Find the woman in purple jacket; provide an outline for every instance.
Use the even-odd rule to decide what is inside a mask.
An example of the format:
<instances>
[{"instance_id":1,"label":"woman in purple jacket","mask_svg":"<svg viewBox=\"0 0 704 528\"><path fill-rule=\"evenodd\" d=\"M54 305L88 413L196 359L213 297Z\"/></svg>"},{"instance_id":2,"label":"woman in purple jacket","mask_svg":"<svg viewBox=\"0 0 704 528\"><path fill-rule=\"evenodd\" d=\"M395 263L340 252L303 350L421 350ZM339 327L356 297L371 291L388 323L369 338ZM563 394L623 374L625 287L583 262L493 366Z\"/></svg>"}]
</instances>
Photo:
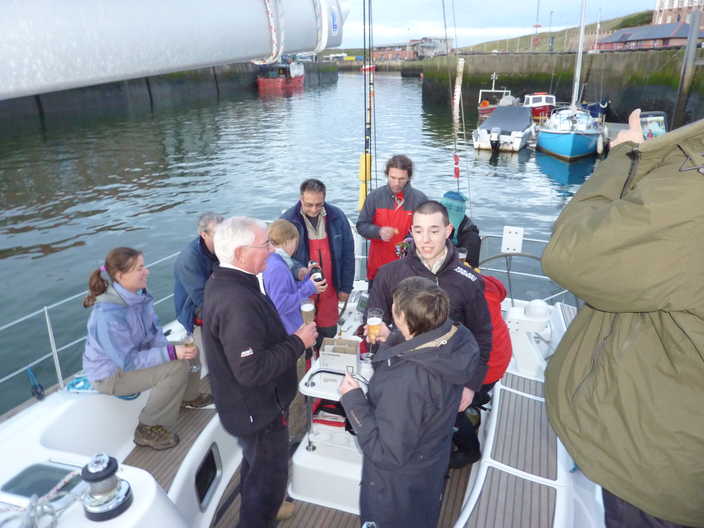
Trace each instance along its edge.
<instances>
[{"instance_id":1,"label":"woman in purple jacket","mask_svg":"<svg viewBox=\"0 0 704 528\"><path fill-rule=\"evenodd\" d=\"M150 390L148 402L140 414L134 437L135 444L159 450L171 448L178 444L178 435L168 429L176 423L180 406L201 407L212 402L212 395L198 393L199 375L189 375L190 368L188 360L196 357L198 352L194 345L172 345L167 342L155 311L153 297L146 291L148 272L142 253L131 248L119 247L109 251L103 266L92 272L89 281L89 294L83 301L85 307L93 307L87 325L87 337L83 360L84 372L98 392L119 396Z\"/></svg>"},{"instance_id":2,"label":"woman in purple jacket","mask_svg":"<svg viewBox=\"0 0 704 528\"><path fill-rule=\"evenodd\" d=\"M294 225L287 220L280 219L273 222L269 227L268 234L269 240L276 251L269 255L263 277L265 291L274 304L288 334L293 334L303 323L300 308L302 301L314 294L325 292L327 286L326 280L315 282L309 277L302 281L295 280L292 271L293 262L291 257L296 251L299 241L298 231Z\"/></svg>"}]
</instances>

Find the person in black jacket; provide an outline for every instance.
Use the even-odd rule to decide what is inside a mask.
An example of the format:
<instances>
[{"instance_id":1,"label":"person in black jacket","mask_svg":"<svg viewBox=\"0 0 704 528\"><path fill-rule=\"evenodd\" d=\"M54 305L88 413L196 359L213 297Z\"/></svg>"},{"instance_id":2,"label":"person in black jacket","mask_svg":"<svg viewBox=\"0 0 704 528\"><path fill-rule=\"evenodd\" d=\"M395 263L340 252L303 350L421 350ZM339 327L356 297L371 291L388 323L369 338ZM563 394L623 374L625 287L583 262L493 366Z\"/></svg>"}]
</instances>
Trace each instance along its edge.
<instances>
[{"instance_id":1,"label":"person in black jacket","mask_svg":"<svg viewBox=\"0 0 704 528\"><path fill-rule=\"evenodd\" d=\"M360 495L360 517L362 522L375 522L379 528L431 528L437 526L442 500L443 486L451 448L452 425L461 402L463 388L484 368L476 341L467 329L448 320L449 302L447 294L427 278L411 277L400 282L393 295L393 318L397 328L373 359L374 372L366 397L355 380L348 374L340 385L341 401L364 454Z\"/></svg>"},{"instance_id":2,"label":"person in black jacket","mask_svg":"<svg viewBox=\"0 0 704 528\"><path fill-rule=\"evenodd\" d=\"M292 335L288 335L272 302L261 292L257 276L264 268L272 247L266 236L266 227L263 222L245 217L233 217L219 224L214 237L214 248L220 264L206 284L203 314L203 335L208 354L206 359L217 410L224 428L239 439L243 452L241 468L241 507L239 527L244 528L262 528L271 526L284 499L288 473L288 441L287 412L297 388L296 362L306 348L312 346L317 336L314 323L304 325Z\"/></svg>"},{"instance_id":3,"label":"person in black jacket","mask_svg":"<svg viewBox=\"0 0 704 528\"><path fill-rule=\"evenodd\" d=\"M456 249L449 239L452 229L445 206L436 201L427 201L418 206L414 212L412 225L413 245L406 257L381 267L374 282L368 303L369 307L381 308L384 312L384 321L388 324L392 323L392 293L394 288L402 279L412 276L424 276L436 282L450 297L450 319L461 323L472 332L478 344L484 368L476 371L475 376L466 386L475 392L481 388L492 346L492 323L483 290L483 282L479 276L458 260ZM459 467L477 461L481 455L479 442L474 428L467 426L465 414L460 412L457 426L468 432L457 454L453 453L453 467Z\"/></svg>"},{"instance_id":4,"label":"person in black jacket","mask_svg":"<svg viewBox=\"0 0 704 528\"><path fill-rule=\"evenodd\" d=\"M465 261L469 263L471 267L477 268L479 264L481 241L478 228L465 213L466 209L466 199L463 194L456 191L448 191L442 197L441 202L448 211L449 220L453 227L450 237L450 239L455 246L464 248L468 251Z\"/></svg>"}]
</instances>

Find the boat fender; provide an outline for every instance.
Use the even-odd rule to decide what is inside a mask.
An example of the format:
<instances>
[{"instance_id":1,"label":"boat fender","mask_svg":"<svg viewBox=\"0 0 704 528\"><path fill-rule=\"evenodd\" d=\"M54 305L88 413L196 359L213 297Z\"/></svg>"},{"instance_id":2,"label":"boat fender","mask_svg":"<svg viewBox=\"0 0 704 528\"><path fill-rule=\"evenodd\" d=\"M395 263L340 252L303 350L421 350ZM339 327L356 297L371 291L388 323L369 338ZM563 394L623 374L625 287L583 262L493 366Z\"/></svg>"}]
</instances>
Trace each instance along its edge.
<instances>
[{"instance_id":1,"label":"boat fender","mask_svg":"<svg viewBox=\"0 0 704 528\"><path fill-rule=\"evenodd\" d=\"M603 154L604 150L604 139L603 135L599 135L597 141L596 151L599 155Z\"/></svg>"},{"instance_id":2,"label":"boat fender","mask_svg":"<svg viewBox=\"0 0 704 528\"><path fill-rule=\"evenodd\" d=\"M482 100L479 105L480 107L484 108L490 105L489 101L487 100Z\"/></svg>"},{"instance_id":3,"label":"boat fender","mask_svg":"<svg viewBox=\"0 0 704 528\"><path fill-rule=\"evenodd\" d=\"M104 453L99 453L92 458L90 462L83 467L80 478L91 487L83 499L84 513L89 520L98 522L110 520L118 516L129 508L133 499L131 488L128 482L115 476L119 466L116 459Z\"/></svg>"}]
</instances>

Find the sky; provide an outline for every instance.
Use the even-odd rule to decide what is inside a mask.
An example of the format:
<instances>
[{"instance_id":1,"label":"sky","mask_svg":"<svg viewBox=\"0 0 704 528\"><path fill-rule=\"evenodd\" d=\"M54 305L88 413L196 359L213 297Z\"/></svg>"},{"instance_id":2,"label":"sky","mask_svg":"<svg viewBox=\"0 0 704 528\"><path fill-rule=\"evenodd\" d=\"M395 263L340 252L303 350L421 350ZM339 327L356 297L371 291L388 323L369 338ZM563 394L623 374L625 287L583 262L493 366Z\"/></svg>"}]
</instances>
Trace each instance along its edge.
<instances>
[{"instance_id":1,"label":"sky","mask_svg":"<svg viewBox=\"0 0 704 528\"><path fill-rule=\"evenodd\" d=\"M540 30L547 31L552 11L552 29L557 30L579 25L580 0L444 0L448 29L448 37L454 39L457 34L456 48L488 41L515 37L535 33L536 14L539 4L539 23L544 27ZM445 31L443 21L443 0L372 0L374 45L380 45L405 42L409 40L426 36L443 36ZM586 23L592 23L600 19L605 20L655 8L656 0L588 0L587 5ZM361 47L363 42L363 6L367 0L346 0L351 10L344 26L342 48Z\"/></svg>"}]
</instances>

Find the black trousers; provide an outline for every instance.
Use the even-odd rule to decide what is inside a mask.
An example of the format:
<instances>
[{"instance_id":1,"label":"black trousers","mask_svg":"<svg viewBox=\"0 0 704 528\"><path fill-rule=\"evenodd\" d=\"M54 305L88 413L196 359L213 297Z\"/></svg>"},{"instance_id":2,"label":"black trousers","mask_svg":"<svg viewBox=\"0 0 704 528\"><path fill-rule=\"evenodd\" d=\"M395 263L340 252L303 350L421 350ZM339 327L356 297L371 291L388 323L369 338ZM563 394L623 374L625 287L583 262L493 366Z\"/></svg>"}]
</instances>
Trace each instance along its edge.
<instances>
[{"instance_id":1,"label":"black trousers","mask_svg":"<svg viewBox=\"0 0 704 528\"><path fill-rule=\"evenodd\" d=\"M464 412L457 414L455 425L457 429L453 436L453 441L459 450L464 452L478 455L480 452L480 445L477 434L477 430L467 417ZM473 400L469 407L477 408L487 403L491 400L489 392L497 382L483 385L475 394Z\"/></svg>"},{"instance_id":2,"label":"black trousers","mask_svg":"<svg viewBox=\"0 0 704 528\"><path fill-rule=\"evenodd\" d=\"M602 492L605 511L605 524L607 528L687 528L686 526L672 523L650 515L627 502L614 495L602 487Z\"/></svg>"},{"instance_id":3,"label":"black trousers","mask_svg":"<svg viewBox=\"0 0 704 528\"><path fill-rule=\"evenodd\" d=\"M276 515L285 496L288 477L288 427L281 415L270 424L254 434L238 437L243 450L243 459L241 465L241 503L239 528L271 528L274 524Z\"/></svg>"}]
</instances>

